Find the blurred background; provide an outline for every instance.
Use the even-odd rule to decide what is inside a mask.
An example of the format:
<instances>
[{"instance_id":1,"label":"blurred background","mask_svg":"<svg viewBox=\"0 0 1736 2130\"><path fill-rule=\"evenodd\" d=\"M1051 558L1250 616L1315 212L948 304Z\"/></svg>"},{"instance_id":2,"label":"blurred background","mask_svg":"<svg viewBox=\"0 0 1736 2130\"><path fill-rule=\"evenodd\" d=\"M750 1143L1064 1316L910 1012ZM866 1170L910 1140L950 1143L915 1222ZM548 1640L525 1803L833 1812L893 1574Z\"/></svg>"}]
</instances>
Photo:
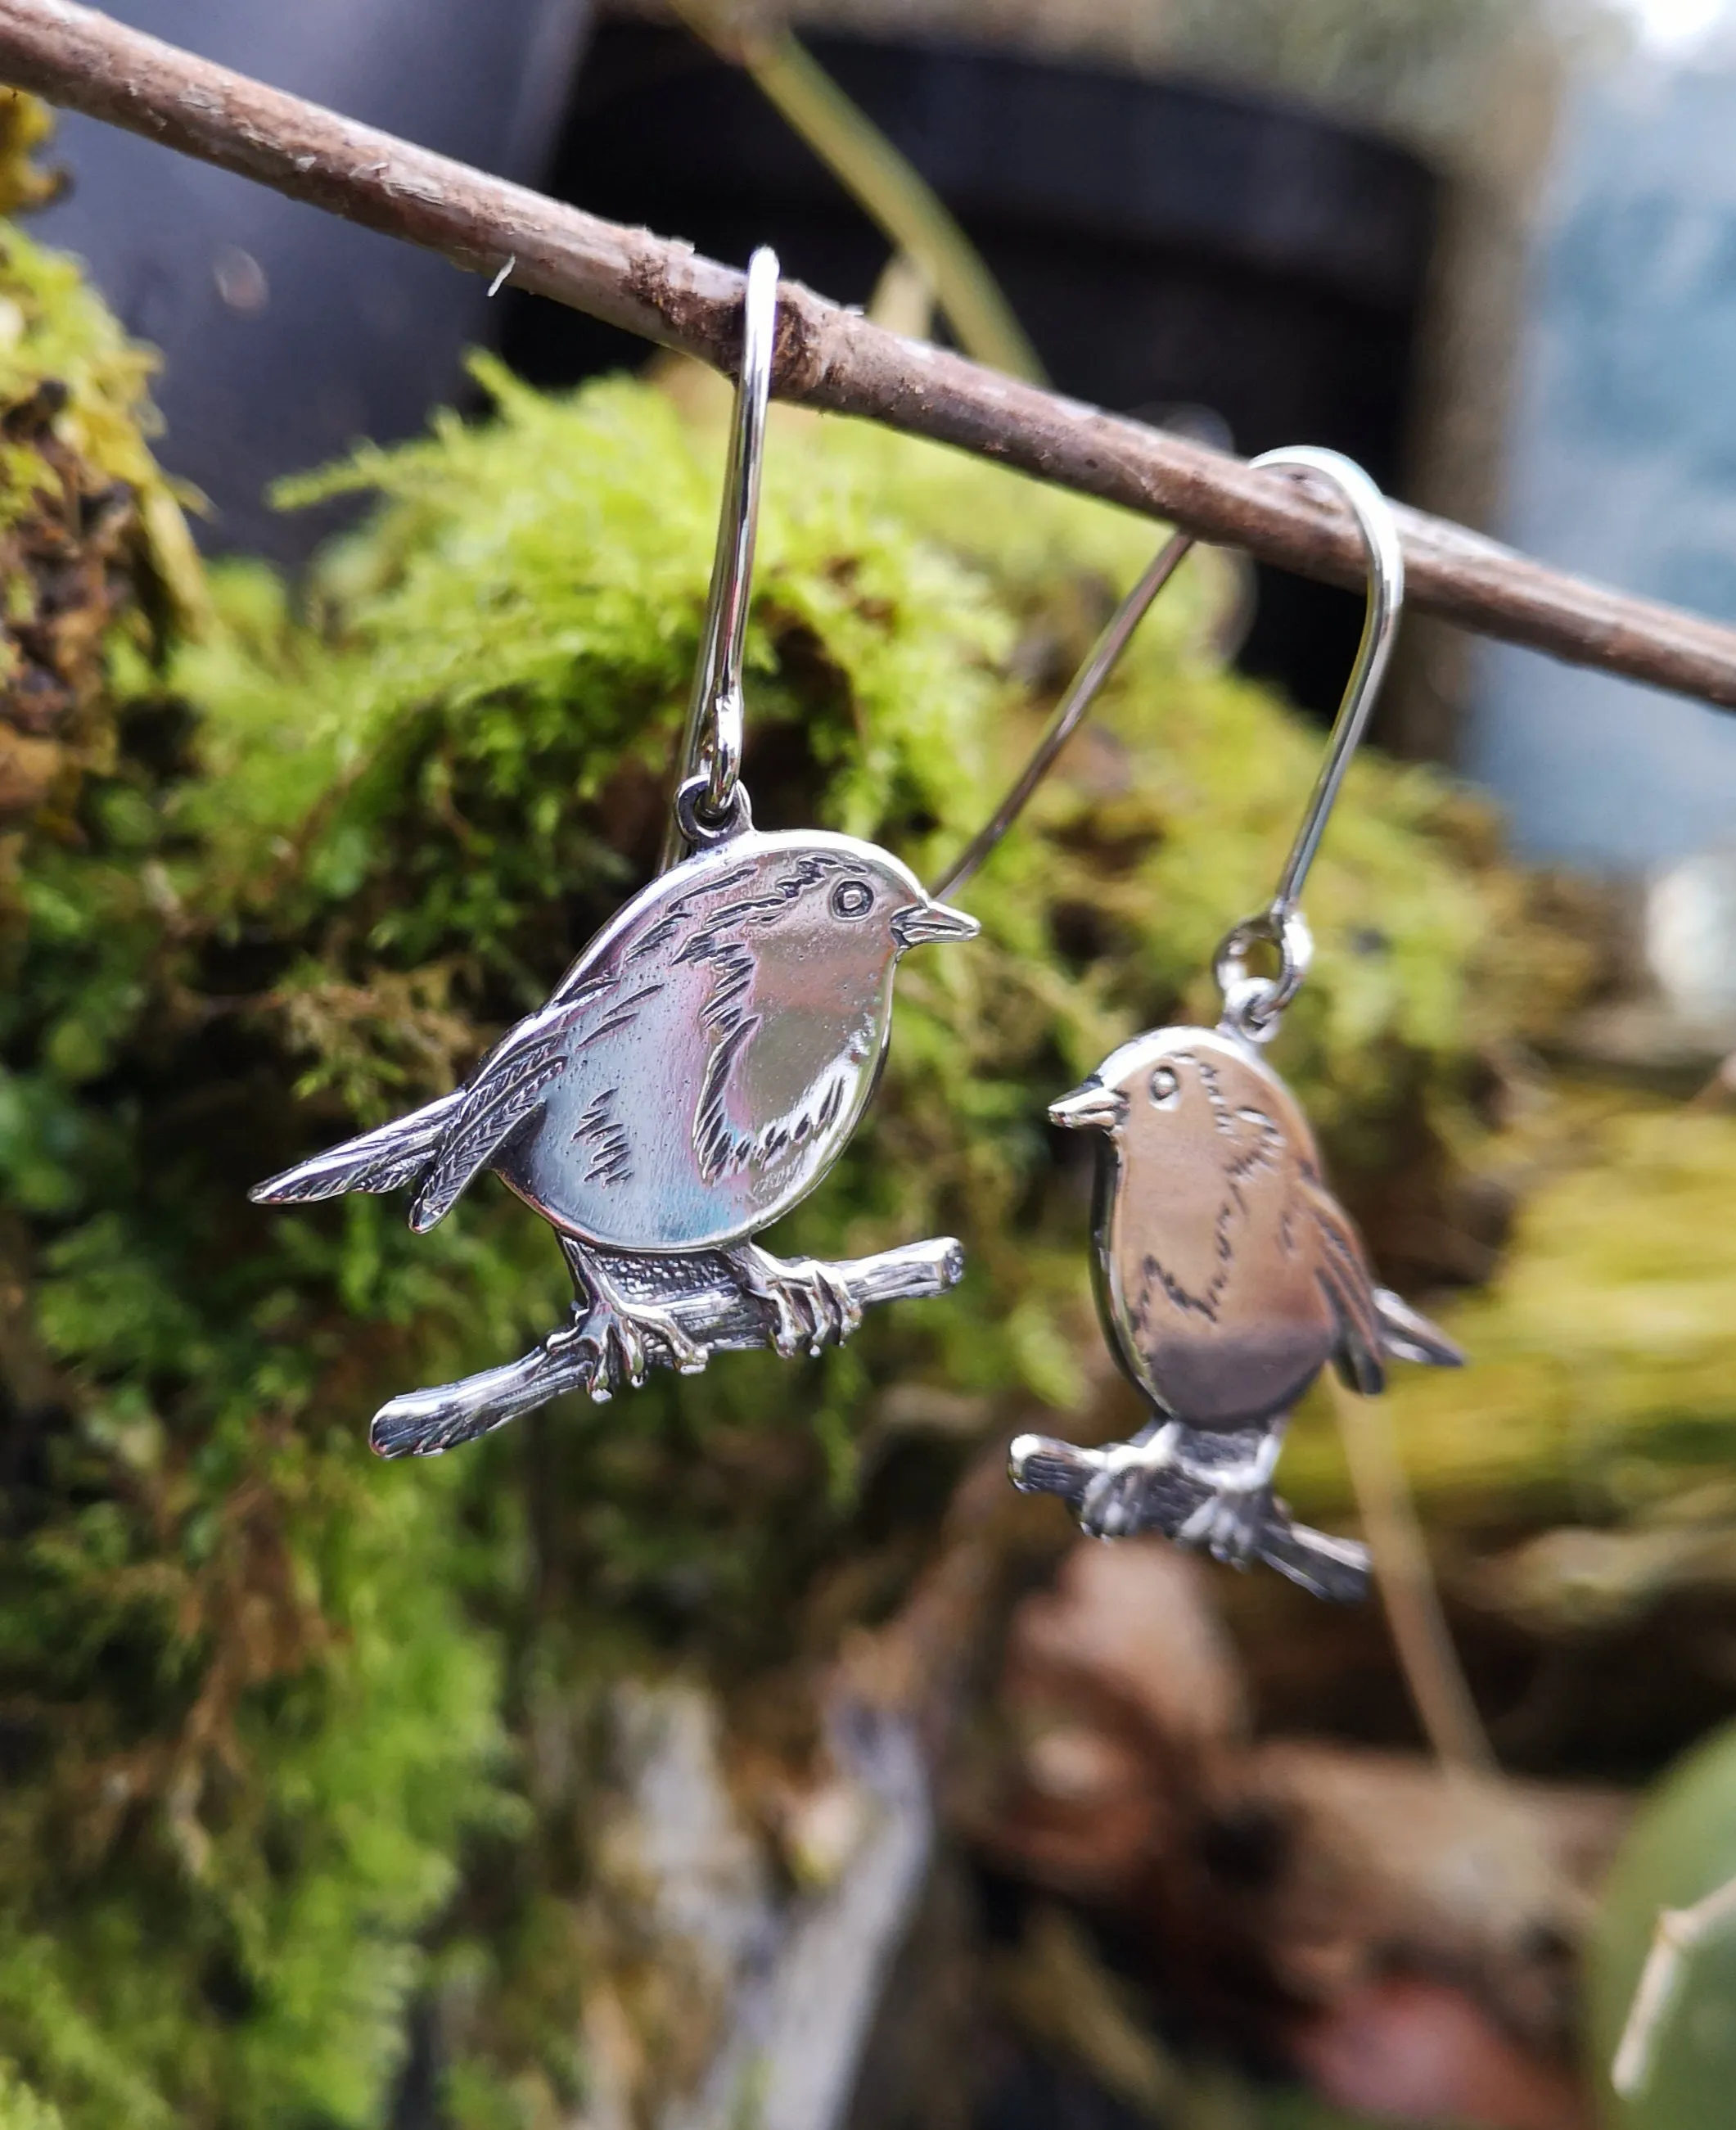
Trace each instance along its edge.
<instances>
[{"instance_id":1,"label":"blurred background","mask_svg":"<svg viewBox=\"0 0 1736 2130\"><path fill-rule=\"evenodd\" d=\"M0 270L0 2130L1711 2130L1733 2119L1736 1932L1713 1939L1661 2023L1643 2089L1619 2099L1607 2071L1655 1919L1736 1874L1736 727L1726 715L1415 620L1321 866L1321 974L1280 1058L1385 1276L1443 1316L1476 1364L1376 1407L1309 1409L1284 1483L1300 1512L1370 1531L1399 1631L1154 1543L1081 1544L1054 1502L1019 1501L1004 1479L1020 1428L1110 1440L1130 1424L1092 1325L1084 1275L1086 1184L1042 1106L1115 1039L1185 1010L1219 932L1265 891L1299 810L1361 623L1359 601L1208 555L1156 616L1035 824L982 883L987 974L917 997L868 1147L804 1247L875 1248L950 1224L980 1262L952 1325L880 1328L823 1362L555 1409L438 1468L370 1466L360 1443L379 1397L508 1356L556 1320L557 1268L506 1206L413 1245L370 1202L294 1225L238 1206L253 1176L451 1082L648 868L701 600L723 401L707 380L576 315L75 117L13 100ZM1389 490L1533 556L1736 623L1736 19L1718 0L116 0L111 12L200 55L733 263L769 243L789 277L1061 390L1247 454L1324 443L1358 458ZM937 862L985 809L1155 530L946 456L792 413L774 427L751 773L764 815L846 821Z\"/></svg>"}]
</instances>

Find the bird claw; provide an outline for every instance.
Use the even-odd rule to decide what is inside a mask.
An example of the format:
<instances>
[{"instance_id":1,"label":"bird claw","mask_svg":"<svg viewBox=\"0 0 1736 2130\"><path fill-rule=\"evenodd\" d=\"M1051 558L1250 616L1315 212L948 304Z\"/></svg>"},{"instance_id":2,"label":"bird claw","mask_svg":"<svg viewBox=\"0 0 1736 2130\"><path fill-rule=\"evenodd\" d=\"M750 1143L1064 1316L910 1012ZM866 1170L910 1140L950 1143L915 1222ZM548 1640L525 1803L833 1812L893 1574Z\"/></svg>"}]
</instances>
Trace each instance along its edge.
<instances>
[{"instance_id":1,"label":"bird claw","mask_svg":"<svg viewBox=\"0 0 1736 2130\"><path fill-rule=\"evenodd\" d=\"M780 1358L794 1359L804 1348L812 1355L819 1356L827 1344L841 1344L860 1328L863 1315L843 1273L834 1266L816 1260L783 1261L751 1246L736 1260L747 1293L768 1305L772 1312L771 1343Z\"/></svg>"},{"instance_id":2,"label":"bird claw","mask_svg":"<svg viewBox=\"0 0 1736 2130\"><path fill-rule=\"evenodd\" d=\"M1261 1555L1278 1516L1271 1482L1284 1440L1285 1421L1282 1417L1270 1424L1251 1454L1240 1462L1224 1463L1206 1457L1177 1459L1187 1477L1208 1490L1204 1498L1189 1513L1173 1534L1179 1545L1205 1551L1219 1562L1246 1570Z\"/></svg>"},{"instance_id":3,"label":"bird claw","mask_svg":"<svg viewBox=\"0 0 1736 2130\"><path fill-rule=\"evenodd\" d=\"M1250 1486L1220 1485L1187 1516L1174 1535L1176 1544L1207 1552L1218 1562L1246 1570L1260 1557L1276 1506L1270 1486L1258 1481Z\"/></svg>"},{"instance_id":4,"label":"bird claw","mask_svg":"<svg viewBox=\"0 0 1736 2130\"><path fill-rule=\"evenodd\" d=\"M1087 1485L1077 1513L1081 1528L1090 1535L1104 1538L1128 1536L1152 1527L1151 1480L1177 1468L1177 1446L1183 1430L1171 1421L1133 1441L1119 1443L1094 1454L1099 1468Z\"/></svg>"},{"instance_id":5,"label":"bird claw","mask_svg":"<svg viewBox=\"0 0 1736 2130\"><path fill-rule=\"evenodd\" d=\"M683 1329L672 1311L656 1306L628 1305L616 1298L594 1292L586 1302L577 1335L596 1349L597 1361L589 1393L595 1402L606 1402L623 1383L637 1389L646 1382L649 1363L647 1340L654 1340L662 1347L672 1368L684 1374L703 1370L708 1354Z\"/></svg>"},{"instance_id":6,"label":"bird claw","mask_svg":"<svg viewBox=\"0 0 1736 2130\"><path fill-rule=\"evenodd\" d=\"M811 1265L813 1301L823 1304L823 1324L820 1308L815 1309L813 1336L808 1351L816 1358L827 1342L841 1345L861 1327L862 1312L850 1291L845 1275L829 1264L813 1261Z\"/></svg>"},{"instance_id":7,"label":"bird claw","mask_svg":"<svg viewBox=\"0 0 1736 2130\"><path fill-rule=\"evenodd\" d=\"M1117 1539L1155 1530L1232 1564L1245 1566L1258 1556L1276 1513L1270 1483L1282 1435L1281 1427L1266 1433L1253 1454L1239 1463L1226 1463L1202 1450L1200 1436L1177 1421L1156 1424L1135 1440L1093 1450L1069 1450L1075 1465L1090 1468L1077 1497L1075 1515L1087 1535ZM1015 1480L1023 1484L1023 1467L1052 1445L1037 1438L1022 1438L1012 1450Z\"/></svg>"}]
</instances>

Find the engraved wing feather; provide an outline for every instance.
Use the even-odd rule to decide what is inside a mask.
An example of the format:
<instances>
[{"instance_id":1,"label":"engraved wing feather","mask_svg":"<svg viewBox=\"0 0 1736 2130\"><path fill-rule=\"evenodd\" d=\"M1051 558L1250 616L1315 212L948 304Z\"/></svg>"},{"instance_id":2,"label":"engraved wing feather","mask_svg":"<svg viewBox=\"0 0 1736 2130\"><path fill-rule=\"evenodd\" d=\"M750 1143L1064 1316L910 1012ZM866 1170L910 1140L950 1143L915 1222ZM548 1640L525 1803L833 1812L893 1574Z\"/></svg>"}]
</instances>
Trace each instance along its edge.
<instances>
[{"instance_id":1,"label":"engraved wing feather","mask_svg":"<svg viewBox=\"0 0 1736 2130\"><path fill-rule=\"evenodd\" d=\"M327 1150L252 1187L248 1195L254 1203L289 1204L310 1202L358 1192L377 1194L392 1192L415 1180L433 1158L446 1132L463 1105L465 1090L459 1090L411 1114Z\"/></svg>"},{"instance_id":2,"label":"engraved wing feather","mask_svg":"<svg viewBox=\"0 0 1736 2130\"><path fill-rule=\"evenodd\" d=\"M408 1223L413 1232L425 1233L441 1219L476 1176L489 1166L507 1142L540 1110L546 1090L567 1069L568 1059L564 1029L532 1023L508 1039L465 1093L465 1099L441 1143L439 1153L413 1205Z\"/></svg>"},{"instance_id":3,"label":"engraved wing feather","mask_svg":"<svg viewBox=\"0 0 1736 2130\"><path fill-rule=\"evenodd\" d=\"M624 998L612 998L613 982L603 977L557 1000L508 1032L466 1091L410 1212L409 1225L419 1234L436 1225L476 1177L494 1163L515 1134L527 1129L541 1111L546 1093L586 1049L633 1025L641 1007L663 987L658 981L644 983Z\"/></svg>"},{"instance_id":4,"label":"engraved wing feather","mask_svg":"<svg viewBox=\"0 0 1736 2130\"><path fill-rule=\"evenodd\" d=\"M1344 1383L1364 1397L1379 1395L1385 1388L1384 1342L1376 1290L1360 1239L1343 1209L1310 1168L1304 1170L1301 1193L1319 1246L1317 1273L1338 1320L1339 1335L1333 1361Z\"/></svg>"},{"instance_id":5,"label":"engraved wing feather","mask_svg":"<svg viewBox=\"0 0 1736 2130\"><path fill-rule=\"evenodd\" d=\"M1435 1324L1390 1290L1377 1287L1374 1295L1381 1325L1382 1349L1388 1358L1403 1359L1420 1364L1457 1368L1466 1365L1465 1352Z\"/></svg>"}]
</instances>

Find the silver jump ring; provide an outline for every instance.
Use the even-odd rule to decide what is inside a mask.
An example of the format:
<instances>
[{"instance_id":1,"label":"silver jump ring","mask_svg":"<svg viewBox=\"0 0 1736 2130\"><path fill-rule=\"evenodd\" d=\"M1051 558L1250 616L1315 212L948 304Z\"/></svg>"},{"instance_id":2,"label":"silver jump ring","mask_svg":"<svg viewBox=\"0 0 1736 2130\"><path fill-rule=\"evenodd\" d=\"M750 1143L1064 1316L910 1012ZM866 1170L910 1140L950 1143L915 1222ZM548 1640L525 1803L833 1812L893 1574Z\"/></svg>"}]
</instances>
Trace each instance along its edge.
<instances>
[{"instance_id":1,"label":"silver jump ring","mask_svg":"<svg viewBox=\"0 0 1736 2130\"><path fill-rule=\"evenodd\" d=\"M677 790L674 809L675 821L689 850L714 848L752 829L751 806L745 785L733 782L723 806L714 809L710 804L707 776L702 772L684 780Z\"/></svg>"},{"instance_id":2,"label":"silver jump ring","mask_svg":"<svg viewBox=\"0 0 1736 2130\"><path fill-rule=\"evenodd\" d=\"M1300 991L1313 959L1314 943L1310 929L1300 908L1274 906L1236 925L1221 943L1214 959L1214 975L1223 999L1223 1024L1245 1039L1262 1043L1276 1034L1281 1015ZM1275 976L1252 974L1248 965L1250 953L1263 945L1276 953L1280 965Z\"/></svg>"}]
</instances>

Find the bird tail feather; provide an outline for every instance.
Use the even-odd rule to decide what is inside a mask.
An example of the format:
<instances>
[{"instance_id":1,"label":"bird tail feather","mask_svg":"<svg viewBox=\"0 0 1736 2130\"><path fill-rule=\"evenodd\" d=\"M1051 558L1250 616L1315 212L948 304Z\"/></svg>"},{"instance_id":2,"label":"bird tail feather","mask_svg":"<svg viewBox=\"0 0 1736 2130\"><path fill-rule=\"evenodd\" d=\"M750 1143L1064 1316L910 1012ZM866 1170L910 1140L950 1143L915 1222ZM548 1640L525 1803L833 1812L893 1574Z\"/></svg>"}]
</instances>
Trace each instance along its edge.
<instances>
[{"instance_id":1,"label":"bird tail feather","mask_svg":"<svg viewBox=\"0 0 1736 2130\"><path fill-rule=\"evenodd\" d=\"M1459 1368L1466 1364L1464 1350L1435 1324L1390 1290L1376 1287L1374 1297L1380 1323L1381 1347L1386 1356L1437 1367Z\"/></svg>"},{"instance_id":2,"label":"bird tail feather","mask_svg":"<svg viewBox=\"0 0 1736 2130\"><path fill-rule=\"evenodd\" d=\"M462 1088L402 1118L325 1151L252 1187L248 1195L255 1203L285 1204L322 1200L355 1192L382 1194L416 1181L436 1155L441 1141L465 1096Z\"/></svg>"}]
</instances>

